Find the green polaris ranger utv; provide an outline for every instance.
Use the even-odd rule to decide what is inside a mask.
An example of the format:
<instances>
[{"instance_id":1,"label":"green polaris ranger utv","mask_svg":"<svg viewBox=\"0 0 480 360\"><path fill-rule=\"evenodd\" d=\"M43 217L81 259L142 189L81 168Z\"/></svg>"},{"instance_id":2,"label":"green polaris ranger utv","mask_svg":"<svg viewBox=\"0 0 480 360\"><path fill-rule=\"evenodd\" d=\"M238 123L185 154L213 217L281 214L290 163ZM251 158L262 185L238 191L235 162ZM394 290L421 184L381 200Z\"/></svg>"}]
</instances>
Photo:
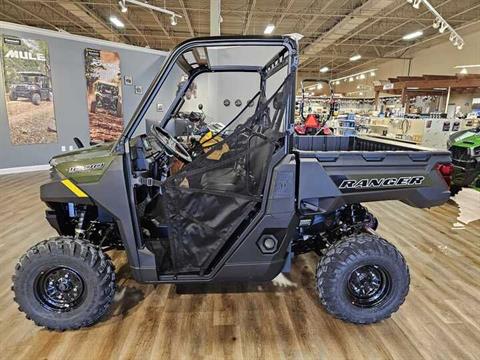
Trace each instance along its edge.
<instances>
[{"instance_id":1,"label":"green polaris ranger utv","mask_svg":"<svg viewBox=\"0 0 480 360\"><path fill-rule=\"evenodd\" d=\"M108 311L115 293L115 269L107 253L114 248L125 251L133 278L145 283L204 283L224 281L269 281L290 268L294 256L312 251L320 256L315 281L320 302L328 312L343 320L361 324L373 323L389 317L403 303L409 288L409 271L404 258L396 248L375 233L376 219L361 203L396 199L417 207L439 206L449 199L450 154L368 137L295 136L293 131L298 50L296 41L289 37L247 37L198 38L184 42L171 52L118 140L114 143L92 146L56 156L51 161L51 181L41 186L40 196L47 206L46 218L59 235L32 246L18 261L13 278L13 290L20 309L39 326L58 330L75 329L94 324ZM200 133L192 131L193 116L185 116L201 107L206 120ZM185 96L195 80L199 97ZM237 107L226 106L224 98L239 99Z\"/></svg>"},{"instance_id":2,"label":"green polaris ranger utv","mask_svg":"<svg viewBox=\"0 0 480 360\"><path fill-rule=\"evenodd\" d=\"M463 187L470 187L480 191L480 127L462 131L453 134L449 139L448 148L452 155L452 160L454 167L454 171L452 179L452 183L450 187L452 196L456 195Z\"/></svg>"}]
</instances>

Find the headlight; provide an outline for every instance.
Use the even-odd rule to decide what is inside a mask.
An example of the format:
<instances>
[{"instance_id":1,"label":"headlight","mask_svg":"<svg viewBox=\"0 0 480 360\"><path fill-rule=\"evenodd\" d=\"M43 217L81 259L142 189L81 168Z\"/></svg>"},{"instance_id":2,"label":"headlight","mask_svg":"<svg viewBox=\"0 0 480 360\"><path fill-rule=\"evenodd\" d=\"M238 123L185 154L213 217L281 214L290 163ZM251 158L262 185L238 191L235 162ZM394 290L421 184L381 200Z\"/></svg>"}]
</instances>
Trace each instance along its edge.
<instances>
[{"instance_id":1,"label":"headlight","mask_svg":"<svg viewBox=\"0 0 480 360\"><path fill-rule=\"evenodd\" d=\"M474 148L473 151L473 156L478 157L476 156L480 156L480 146L478 146Z\"/></svg>"}]
</instances>

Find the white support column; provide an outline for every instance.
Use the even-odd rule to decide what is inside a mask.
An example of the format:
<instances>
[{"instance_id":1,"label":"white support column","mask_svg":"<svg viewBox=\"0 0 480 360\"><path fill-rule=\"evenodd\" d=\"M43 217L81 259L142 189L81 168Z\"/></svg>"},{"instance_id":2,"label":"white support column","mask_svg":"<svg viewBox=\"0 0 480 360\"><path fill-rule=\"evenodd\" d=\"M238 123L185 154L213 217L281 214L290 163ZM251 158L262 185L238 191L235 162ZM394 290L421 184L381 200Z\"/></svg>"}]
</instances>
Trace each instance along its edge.
<instances>
[{"instance_id":1,"label":"white support column","mask_svg":"<svg viewBox=\"0 0 480 360\"><path fill-rule=\"evenodd\" d=\"M221 0L210 0L210 36L219 36L221 33L220 28L221 6Z\"/></svg>"},{"instance_id":2,"label":"white support column","mask_svg":"<svg viewBox=\"0 0 480 360\"><path fill-rule=\"evenodd\" d=\"M451 91L451 87L448 87L447 97L446 98L445 109L445 113L448 113L448 107L450 99Z\"/></svg>"}]
</instances>

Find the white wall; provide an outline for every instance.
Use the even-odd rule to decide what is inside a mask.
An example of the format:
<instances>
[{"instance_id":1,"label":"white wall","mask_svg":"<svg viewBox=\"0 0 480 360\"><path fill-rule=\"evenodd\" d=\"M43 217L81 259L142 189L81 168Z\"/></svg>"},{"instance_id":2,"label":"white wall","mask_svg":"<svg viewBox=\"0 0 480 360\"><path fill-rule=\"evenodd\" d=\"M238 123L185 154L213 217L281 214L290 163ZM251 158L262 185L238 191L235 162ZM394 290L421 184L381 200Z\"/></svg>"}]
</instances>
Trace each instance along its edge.
<instances>
[{"instance_id":1,"label":"white wall","mask_svg":"<svg viewBox=\"0 0 480 360\"><path fill-rule=\"evenodd\" d=\"M44 40L48 43L54 96L54 106L58 138L58 142L49 144L11 145L4 90L3 72L0 68L0 168L6 168L47 164L51 157L61 152L61 147L74 145L72 137L79 137L85 144L89 144L89 134L84 57L84 48L93 48L104 50L117 51L120 56L120 64L122 75L132 75L134 85L142 85L144 93L159 70L167 54L163 52L90 38L61 33L53 31L0 22L0 34L15 37ZM135 110L143 95L134 94L134 86L123 86L123 101L124 123L126 124Z\"/></svg>"}]
</instances>

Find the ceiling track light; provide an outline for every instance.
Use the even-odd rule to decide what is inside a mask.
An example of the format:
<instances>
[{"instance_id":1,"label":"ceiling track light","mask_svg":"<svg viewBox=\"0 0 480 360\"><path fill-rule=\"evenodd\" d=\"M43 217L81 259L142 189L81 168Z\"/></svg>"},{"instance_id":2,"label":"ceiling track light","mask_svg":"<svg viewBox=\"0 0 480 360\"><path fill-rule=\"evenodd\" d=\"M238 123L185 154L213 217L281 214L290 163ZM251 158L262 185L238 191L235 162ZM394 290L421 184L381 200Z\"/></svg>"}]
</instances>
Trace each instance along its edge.
<instances>
[{"instance_id":1,"label":"ceiling track light","mask_svg":"<svg viewBox=\"0 0 480 360\"><path fill-rule=\"evenodd\" d=\"M408 0L406 1L414 7L414 8L419 9L420 5L422 2L426 8L436 17L432 25L433 29L438 29L439 33L443 34L446 30L450 30L450 40L453 46L457 47L457 49L462 50L465 44L463 39L455 30L438 12L434 7L434 6L430 4L428 0Z\"/></svg>"},{"instance_id":2,"label":"ceiling track light","mask_svg":"<svg viewBox=\"0 0 480 360\"><path fill-rule=\"evenodd\" d=\"M177 24L177 18L182 18L182 16L170 10L149 4L147 1L144 2L136 0L120 0L118 4L122 3L121 8L122 12L127 12L123 10L122 4L126 9L126 3L134 4L135 5L152 10L166 14L171 16L171 23L173 26Z\"/></svg>"},{"instance_id":3,"label":"ceiling track light","mask_svg":"<svg viewBox=\"0 0 480 360\"><path fill-rule=\"evenodd\" d=\"M372 77L376 76L376 71L379 69L373 68L375 69L371 69L357 73L342 77L330 80L330 83L336 84L336 85L340 84L340 81L348 82L352 82L356 80L364 80L366 79L368 74Z\"/></svg>"},{"instance_id":4,"label":"ceiling track light","mask_svg":"<svg viewBox=\"0 0 480 360\"><path fill-rule=\"evenodd\" d=\"M118 3L120 7L122 13L126 13L128 10L128 8L127 8L125 0L120 0Z\"/></svg>"}]
</instances>

